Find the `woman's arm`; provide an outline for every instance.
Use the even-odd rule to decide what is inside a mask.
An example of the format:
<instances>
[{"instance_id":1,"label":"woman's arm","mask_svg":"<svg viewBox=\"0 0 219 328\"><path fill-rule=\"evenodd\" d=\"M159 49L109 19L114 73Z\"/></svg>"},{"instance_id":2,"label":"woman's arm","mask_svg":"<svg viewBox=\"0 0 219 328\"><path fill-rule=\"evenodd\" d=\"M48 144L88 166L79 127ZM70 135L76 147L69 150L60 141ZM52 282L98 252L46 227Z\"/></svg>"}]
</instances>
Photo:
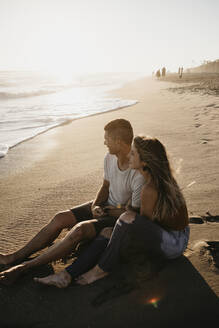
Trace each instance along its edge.
<instances>
[{"instance_id":1,"label":"woman's arm","mask_svg":"<svg viewBox=\"0 0 219 328\"><path fill-rule=\"evenodd\" d=\"M149 185L145 185L142 189L141 196L141 203L140 214L144 216L146 216L150 219L152 219L154 208L156 204L158 196L157 192L154 188Z\"/></svg>"}]
</instances>

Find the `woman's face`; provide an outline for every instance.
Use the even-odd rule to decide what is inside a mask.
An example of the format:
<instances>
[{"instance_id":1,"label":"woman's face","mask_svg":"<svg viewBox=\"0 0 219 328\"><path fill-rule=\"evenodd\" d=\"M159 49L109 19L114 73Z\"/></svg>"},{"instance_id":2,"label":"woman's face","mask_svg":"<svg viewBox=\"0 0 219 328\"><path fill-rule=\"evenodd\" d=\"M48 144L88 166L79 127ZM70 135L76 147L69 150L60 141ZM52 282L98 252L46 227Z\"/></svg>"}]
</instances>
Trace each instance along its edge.
<instances>
[{"instance_id":1,"label":"woman's face","mask_svg":"<svg viewBox=\"0 0 219 328\"><path fill-rule=\"evenodd\" d=\"M140 159L139 153L138 152L133 142L130 153L129 154L129 167L133 169L141 169L143 167L143 163Z\"/></svg>"}]
</instances>

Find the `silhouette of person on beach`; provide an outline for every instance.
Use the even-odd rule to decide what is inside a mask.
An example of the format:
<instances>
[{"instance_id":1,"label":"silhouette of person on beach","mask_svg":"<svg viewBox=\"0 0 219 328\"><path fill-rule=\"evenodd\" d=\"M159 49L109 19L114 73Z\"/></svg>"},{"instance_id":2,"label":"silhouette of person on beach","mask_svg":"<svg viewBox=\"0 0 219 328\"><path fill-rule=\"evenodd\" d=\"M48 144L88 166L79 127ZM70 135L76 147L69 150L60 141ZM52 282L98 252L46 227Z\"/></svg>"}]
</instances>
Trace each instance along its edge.
<instances>
[{"instance_id":1,"label":"silhouette of person on beach","mask_svg":"<svg viewBox=\"0 0 219 328\"><path fill-rule=\"evenodd\" d=\"M0 264L7 265L13 265L13 263L21 263L21 264L13 266L11 268L0 273L0 283L7 284L13 283L19 276L33 267L48 263L64 257L70 253L81 241L94 239L105 228L114 226L119 216L125 211L128 206L136 210L140 208L140 194L144 181L140 173L135 170L129 168L129 162L128 155L130 151L133 137L133 130L129 121L122 119L117 119L108 123L104 128L105 133L104 138L104 143L109 150L104 159L104 177L103 182L94 200L71 209L67 211L57 213L51 221L45 226L22 248L12 253L4 255L0 253ZM34 253L50 245L56 239L63 229L70 229L66 236L59 242L57 242L43 253L33 259L23 262L27 258Z\"/></svg>"},{"instance_id":2,"label":"silhouette of person on beach","mask_svg":"<svg viewBox=\"0 0 219 328\"><path fill-rule=\"evenodd\" d=\"M164 66L162 69L162 77L165 77L166 75L166 68Z\"/></svg>"},{"instance_id":3,"label":"silhouette of person on beach","mask_svg":"<svg viewBox=\"0 0 219 328\"><path fill-rule=\"evenodd\" d=\"M144 178L146 182L142 189L140 213L129 209L120 216L116 223L111 236L104 233L105 228L102 233L92 241L88 248L69 266L60 272L43 278L35 278L38 282L48 285L54 285L58 287L67 287L75 278L77 283L82 285L91 283L108 275L119 263L121 248L126 250L129 245L128 235L132 234L144 245L142 251L162 261L166 259L173 259L178 257L183 253L187 246L189 237L189 222L187 209L185 201L177 183L172 174L165 149L161 142L156 138L137 136L134 139L129 157L129 167L138 171ZM86 272L86 267L88 272L81 275L82 272Z\"/></svg>"},{"instance_id":4,"label":"silhouette of person on beach","mask_svg":"<svg viewBox=\"0 0 219 328\"><path fill-rule=\"evenodd\" d=\"M159 79L161 75L160 72L160 70L157 70L156 73L156 77Z\"/></svg>"},{"instance_id":5,"label":"silhouette of person on beach","mask_svg":"<svg viewBox=\"0 0 219 328\"><path fill-rule=\"evenodd\" d=\"M179 67L178 72L179 78L182 78L183 72L183 67Z\"/></svg>"}]
</instances>

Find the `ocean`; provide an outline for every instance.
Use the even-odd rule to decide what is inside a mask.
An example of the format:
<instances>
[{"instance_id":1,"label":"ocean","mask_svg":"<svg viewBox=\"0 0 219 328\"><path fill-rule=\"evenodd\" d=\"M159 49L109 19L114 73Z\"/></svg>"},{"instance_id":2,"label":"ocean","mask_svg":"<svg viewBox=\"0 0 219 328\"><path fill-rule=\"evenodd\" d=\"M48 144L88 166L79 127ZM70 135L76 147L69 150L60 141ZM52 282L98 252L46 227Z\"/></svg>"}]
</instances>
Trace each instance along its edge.
<instances>
[{"instance_id":1,"label":"ocean","mask_svg":"<svg viewBox=\"0 0 219 328\"><path fill-rule=\"evenodd\" d=\"M95 74L83 76L70 74L66 75L51 74L39 72L15 71L0 71L0 157L4 157L11 148L24 141L50 129L72 120L83 117L136 104L138 100L132 99L123 99L111 96L108 92L119 88L129 82L144 76L136 73L117 73Z\"/></svg>"}]
</instances>

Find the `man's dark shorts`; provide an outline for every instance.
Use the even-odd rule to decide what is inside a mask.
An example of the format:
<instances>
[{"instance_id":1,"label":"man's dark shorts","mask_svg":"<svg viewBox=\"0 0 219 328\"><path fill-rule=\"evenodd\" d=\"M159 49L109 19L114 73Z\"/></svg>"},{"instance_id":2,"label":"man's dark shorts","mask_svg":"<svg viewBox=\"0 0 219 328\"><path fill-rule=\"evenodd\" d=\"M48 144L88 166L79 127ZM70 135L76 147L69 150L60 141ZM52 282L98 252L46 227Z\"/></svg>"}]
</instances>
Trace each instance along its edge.
<instances>
[{"instance_id":1,"label":"man's dark shorts","mask_svg":"<svg viewBox=\"0 0 219 328\"><path fill-rule=\"evenodd\" d=\"M91 209L92 201L75 207L71 209L70 209L75 216L78 223L79 222L90 220L93 220L92 212ZM101 230L107 227L114 227L115 224L117 220L117 218L110 216L105 216L98 219L94 222L93 223L94 226L96 231L96 234L98 234L102 231Z\"/></svg>"}]
</instances>

